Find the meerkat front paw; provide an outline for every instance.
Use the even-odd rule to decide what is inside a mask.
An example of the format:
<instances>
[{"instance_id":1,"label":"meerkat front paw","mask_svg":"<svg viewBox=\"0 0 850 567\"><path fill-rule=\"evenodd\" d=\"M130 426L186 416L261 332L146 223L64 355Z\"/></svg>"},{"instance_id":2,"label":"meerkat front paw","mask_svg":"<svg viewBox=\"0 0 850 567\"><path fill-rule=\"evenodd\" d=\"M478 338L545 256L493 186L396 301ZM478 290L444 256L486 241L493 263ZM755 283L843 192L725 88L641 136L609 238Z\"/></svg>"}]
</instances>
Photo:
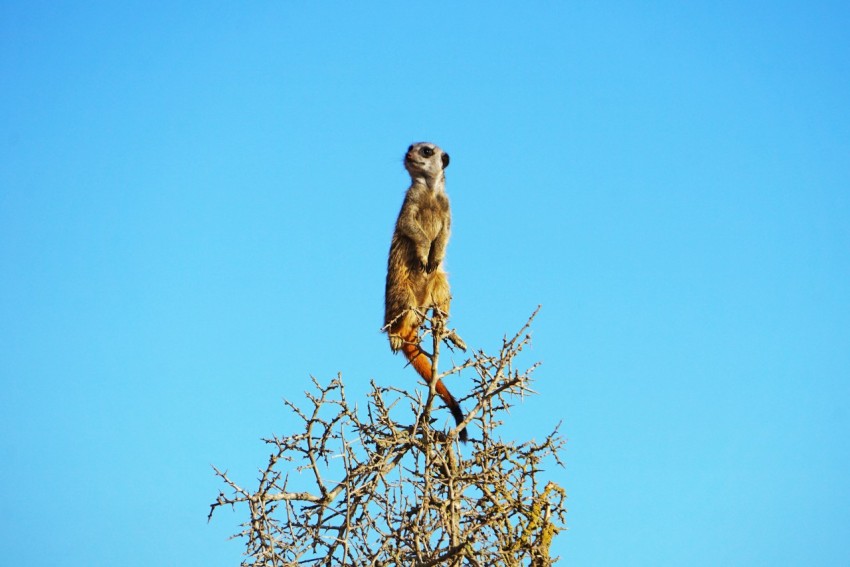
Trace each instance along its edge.
<instances>
[{"instance_id":1,"label":"meerkat front paw","mask_svg":"<svg viewBox=\"0 0 850 567\"><path fill-rule=\"evenodd\" d=\"M425 249L417 248L415 254L416 258L414 263L416 268L421 272L425 272L429 264L429 250Z\"/></svg>"},{"instance_id":2,"label":"meerkat front paw","mask_svg":"<svg viewBox=\"0 0 850 567\"><path fill-rule=\"evenodd\" d=\"M396 352L402 348L404 342L401 336L392 334L390 334L389 337L390 346L392 351Z\"/></svg>"}]
</instances>

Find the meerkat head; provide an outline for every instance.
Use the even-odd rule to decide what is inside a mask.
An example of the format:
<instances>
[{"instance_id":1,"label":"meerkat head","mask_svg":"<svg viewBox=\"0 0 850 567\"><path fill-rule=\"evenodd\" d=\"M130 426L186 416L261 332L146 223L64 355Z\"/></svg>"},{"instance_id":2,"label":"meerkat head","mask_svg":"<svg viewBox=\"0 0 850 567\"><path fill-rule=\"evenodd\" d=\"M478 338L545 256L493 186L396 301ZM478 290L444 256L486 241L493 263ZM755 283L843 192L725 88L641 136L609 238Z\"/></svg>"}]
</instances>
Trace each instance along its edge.
<instances>
[{"instance_id":1,"label":"meerkat head","mask_svg":"<svg viewBox=\"0 0 850 567\"><path fill-rule=\"evenodd\" d=\"M412 178L424 178L428 182L440 180L444 178L443 170L449 165L449 155L437 146L430 143L423 142L413 144L409 147L404 159L404 163L405 167L410 174Z\"/></svg>"}]
</instances>

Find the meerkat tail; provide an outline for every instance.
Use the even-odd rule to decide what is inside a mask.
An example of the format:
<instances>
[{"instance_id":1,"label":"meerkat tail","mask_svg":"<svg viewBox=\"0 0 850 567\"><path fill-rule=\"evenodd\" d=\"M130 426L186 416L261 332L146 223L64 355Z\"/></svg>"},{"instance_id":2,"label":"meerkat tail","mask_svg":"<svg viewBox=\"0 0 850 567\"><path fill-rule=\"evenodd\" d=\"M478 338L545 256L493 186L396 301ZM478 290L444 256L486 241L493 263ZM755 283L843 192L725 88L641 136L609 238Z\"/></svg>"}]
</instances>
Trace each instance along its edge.
<instances>
[{"instance_id":1,"label":"meerkat tail","mask_svg":"<svg viewBox=\"0 0 850 567\"><path fill-rule=\"evenodd\" d=\"M401 350L410 363L418 373L426 382L430 384L432 377L432 366L428 357L419 347L417 340L418 338L414 332L412 340L406 340L402 346ZM464 415L458 403L445 386L441 380L438 380L435 389L437 393L442 399L450 411L457 424L463 423ZM459 432L460 441L467 442L468 436L465 428Z\"/></svg>"}]
</instances>

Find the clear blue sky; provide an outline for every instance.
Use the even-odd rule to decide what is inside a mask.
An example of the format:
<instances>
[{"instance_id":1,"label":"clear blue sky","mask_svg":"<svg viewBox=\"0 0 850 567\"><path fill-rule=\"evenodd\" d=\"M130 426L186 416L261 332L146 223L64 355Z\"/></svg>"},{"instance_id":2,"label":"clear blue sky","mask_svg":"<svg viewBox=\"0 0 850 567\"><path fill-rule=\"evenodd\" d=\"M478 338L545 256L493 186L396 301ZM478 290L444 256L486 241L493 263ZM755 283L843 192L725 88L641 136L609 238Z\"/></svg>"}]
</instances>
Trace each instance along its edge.
<instances>
[{"instance_id":1,"label":"clear blue sky","mask_svg":"<svg viewBox=\"0 0 850 567\"><path fill-rule=\"evenodd\" d=\"M434 141L451 154L448 183L455 219L447 260L455 297L453 323L471 347L492 349L542 303L527 363L542 360L535 385L541 394L514 410L504 432L519 439L542 436L562 420L567 468L550 472L569 491L569 530L556 541L565 565L840 565L850 563L850 13L844 2L542 3L266 3L5 2L0 5L0 560L7 565L237 565L242 543L225 539L246 516L225 511L207 525L208 506L219 490L211 462L250 485L267 453L259 438L294 426L280 399L300 400L312 374L323 382L342 372L351 398L363 400L369 382L416 386L415 375L390 353L381 327L385 257L407 180L400 157L412 141Z\"/></svg>"}]
</instances>

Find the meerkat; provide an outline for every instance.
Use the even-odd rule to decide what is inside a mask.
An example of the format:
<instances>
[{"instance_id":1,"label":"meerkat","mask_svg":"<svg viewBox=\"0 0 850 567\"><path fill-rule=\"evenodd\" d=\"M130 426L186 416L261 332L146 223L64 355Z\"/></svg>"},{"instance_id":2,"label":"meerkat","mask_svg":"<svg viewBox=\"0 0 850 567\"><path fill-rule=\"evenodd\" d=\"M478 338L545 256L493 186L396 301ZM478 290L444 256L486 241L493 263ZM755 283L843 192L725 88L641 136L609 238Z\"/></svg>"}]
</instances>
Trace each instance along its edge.
<instances>
[{"instance_id":1,"label":"meerkat","mask_svg":"<svg viewBox=\"0 0 850 567\"><path fill-rule=\"evenodd\" d=\"M423 319L422 315L430 309L439 326L448 315L451 297L447 276L442 267L451 226L450 204L445 191L445 169L449 164L449 155L433 143L416 143L409 147L404 158L404 165L412 179L397 219L389 253L385 295L385 328L392 352L401 351L424 380L430 384L432 377L432 366L430 356L421 349L418 331ZM458 403L442 382L438 381L435 388L459 425L465 417ZM456 345L465 350L465 344L452 332L449 337ZM467 433L465 429L460 432L461 441L467 441Z\"/></svg>"}]
</instances>

